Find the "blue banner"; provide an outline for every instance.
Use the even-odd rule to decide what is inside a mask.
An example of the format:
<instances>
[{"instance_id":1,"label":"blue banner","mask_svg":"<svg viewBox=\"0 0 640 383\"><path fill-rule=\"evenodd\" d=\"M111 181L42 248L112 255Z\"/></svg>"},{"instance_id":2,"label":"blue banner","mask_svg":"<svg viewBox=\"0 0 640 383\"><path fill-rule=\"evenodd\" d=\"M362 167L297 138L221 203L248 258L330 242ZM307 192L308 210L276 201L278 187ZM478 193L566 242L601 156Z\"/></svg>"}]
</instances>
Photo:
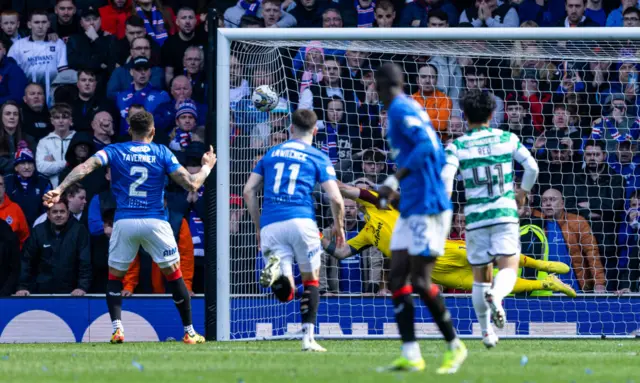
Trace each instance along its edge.
<instances>
[{"instance_id":1,"label":"blue banner","mask_svg":"<svg viewBox=\"0 0 640 383\"><path fill-rule=\"evenodd\" d=\"M632 334L640 330L640 297L582 296L575 299L560 297L509 298L504 301L509 322L502 334L527 336L624 335ZM112 331L104 297L52 297L6 298L0 299L0 343L29 342L107 342ZM390 297L322 297L319 310L317 332L322 335L338 336L343 335L392 335L397 333ZM231 299L231 339L279 336L298 331L300 318L298 301L282 304L269 297L243 297ZM179 316L170 296L146 297L126 298L123 305L123 319L127 341L160 341L182 338L183 332ZM470 296L448 296L447 303L459 333L463 335L480 335ZM437 335L438 331L426 307L416 303L417 331L418 335ZM196 296L192 302L194 325L199 332L204 332L204 299Z\"/></svg>"}]
</instances>

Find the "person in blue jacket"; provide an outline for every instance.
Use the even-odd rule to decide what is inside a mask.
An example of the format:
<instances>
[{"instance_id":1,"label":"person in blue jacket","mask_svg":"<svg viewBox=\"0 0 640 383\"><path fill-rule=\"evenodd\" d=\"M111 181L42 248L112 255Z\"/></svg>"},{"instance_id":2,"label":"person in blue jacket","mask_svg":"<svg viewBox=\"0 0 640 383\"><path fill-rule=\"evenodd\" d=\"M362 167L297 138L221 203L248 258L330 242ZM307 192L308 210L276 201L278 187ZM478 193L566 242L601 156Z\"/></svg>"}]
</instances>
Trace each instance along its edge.
<instances>
[{"instance_id":1,"label":"person in blue jacket","mask_svg":"<svg viewBox=\"0 0 640 383\"><path fill-rule=\"evenodd\" d=\"M21 102L26 87L28 83L27 79L22 69L19 67L14 59L6 56L10 43L4 40L0 39L0 105L10 100L18 102Z\"/></svg>"}]
</instances>

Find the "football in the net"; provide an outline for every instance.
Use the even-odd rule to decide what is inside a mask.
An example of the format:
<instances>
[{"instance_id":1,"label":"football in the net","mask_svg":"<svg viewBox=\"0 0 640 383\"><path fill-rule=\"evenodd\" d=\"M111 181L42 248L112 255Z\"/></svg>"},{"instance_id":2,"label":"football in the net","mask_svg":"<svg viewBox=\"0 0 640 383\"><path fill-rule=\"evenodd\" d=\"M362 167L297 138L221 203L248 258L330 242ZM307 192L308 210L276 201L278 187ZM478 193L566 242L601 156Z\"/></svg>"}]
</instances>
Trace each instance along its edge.
<instances>
[{"instance_id":1,"label":"football in the net","mask_svg":"<svg viewBox=\"0 0 640 383\"><path fill-rule=\"evenodd\" d=\"M279 99L278 94L268 85L261 85L254 90L251 98L254 105L257 110L264 112L268 112L274 109L278 105Z\"/></svg>"}]
</instances>

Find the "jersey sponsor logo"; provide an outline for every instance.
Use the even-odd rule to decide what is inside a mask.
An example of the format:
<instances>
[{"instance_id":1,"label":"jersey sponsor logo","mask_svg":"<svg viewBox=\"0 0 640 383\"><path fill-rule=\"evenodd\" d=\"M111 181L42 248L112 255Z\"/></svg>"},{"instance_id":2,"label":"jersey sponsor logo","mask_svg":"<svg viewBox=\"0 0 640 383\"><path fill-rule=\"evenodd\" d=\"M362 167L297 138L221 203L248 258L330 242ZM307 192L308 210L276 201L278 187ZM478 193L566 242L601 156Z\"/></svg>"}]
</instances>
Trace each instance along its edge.
<instances>
[{"instance_id":1,"label":"jersey sponsor logo","mask_svg":"<svg viewBox=\"0 0 640 383\"><path fill-rule=\"evenodd\" d=\"M49 244L43 244L43 248L49 248L52 246Z\"/></svg>"},{"instance_id":2,"label":"jersey sponsor logo","mask_svg":"<svg viewBox=\"0 0 640 383\"><path fill-rule=\"evenodd\" d=\"M379 222L376 229L375 228L374 239L374 246L378 248L379 244L381 236L381 230L383 226L383 222Z\"/></svg>"},{"instance_id":3,"label":"jersey sponsor logo","mask_svg":"<svg viewBox=\"0 0 640 383\"><path fill-rule=\"evenodd\" d=\"M10 226L13 222L13 218L10 216L6 216L8 217L5 220Z\"/></svg>"},{"instance_id":4,"label":"jersey sponsor logo","mask_svg":"<svg viewBox=\"0 0 640 383\"><path fill-rule=\"evenodd\" d=\"M130 150L131 152L138 153L146 153L150 151L151 149L150 147L146 146L138 146L134 147L131 147Z\"/></svg>"},{"instance_id":5,"label":"jersey sponsor logo","mask_svg":"<svg viewBox=\"0 0 640 383\"><path fill-rule=\"evenodd\" d=\"M51 46L49 47L51 52L55 52L56 51L56 47L55 46Z\"/></svg>"},{"instance_id":6,"label":"jersey sponsor logo","mask_svg":"<svg viewBox=\"0 0 640 383\"><path fill-rule=\"evenodd\" d=\"M171 249L164 250L163 255L164 258L169 257L177 253L177 248L175 247Z\"/></svg>"}]
</instances>

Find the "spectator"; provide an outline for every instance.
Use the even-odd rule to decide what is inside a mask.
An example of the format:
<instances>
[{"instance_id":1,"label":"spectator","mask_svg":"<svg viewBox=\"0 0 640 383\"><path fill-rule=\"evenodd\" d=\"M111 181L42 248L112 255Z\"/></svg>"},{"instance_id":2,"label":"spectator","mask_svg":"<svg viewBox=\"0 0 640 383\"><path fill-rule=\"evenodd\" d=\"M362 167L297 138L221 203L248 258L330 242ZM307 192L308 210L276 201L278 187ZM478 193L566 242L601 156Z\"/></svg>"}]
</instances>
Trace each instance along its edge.
<instances>
[{"instance_id":1,"label":"spectator","mask_svg":"<svg viewBox=\"0 0 640 383\"><path fill-rule=\"evenodd\" d=\"M464 78L467 90L478 89L491 93L496 103L496 107L489 127L495 128L499 127L504 120L504 104L503 100L494 94L492 90L487 89L487 71L485 67L467 66L464 69Z\"/></svg>"},{"instance_id":2,"label":"spectator","mask_svg":"<svg viewBox=\"0 0 640 383\"><path fill-rule=\"evenodd\" d=\"M39 141L36 153L36 165L38 172L48 177L54 187L57 187L59 180L59 176L66 165L66 153L71 141L76 132L70 128L73 124L71 110L70 106L66 104L56 104L51 110L51 123L54 127L54 131Z\"/></svg>"},{"instance_id":3,"label":"spectator","mask_svg":"<svg viewBox=\"0 0 640 383\"><path fill-rule=\"evenodd\" d=\"M297 20L297 27L304 28L318 28L322 27L322 14L327 6L321 5L318 0L295 0L296 7L289 13Z\"/></svg>"},{"instance_id":4,"label":"spectator","mask_svg":"<svg viewBox=\"0 0 640 383\"><path fill-rule=\"evenodd\" d=\"M635 7L630 7L626 9L623 13L623 25L621 26L628 27L640 27L640 9ZM628 2L630 0L625 0ZM614 10L612 13L616 11Z\"/></svg>"},{"instance_id":5,"label":"spectator","mask_svg":"<svg viewBox=\"0 0 640 383\"><path fill-rule=\"evenodd\" d=\"M396 13L394 5L392 1L386 0L382 0L377 2L374 10L375 22L374 26L380 28L390 28L394 26L396 19Z\"/></svg>"},{"instance_id":6,"label":"spectator","mask_svg":"<svg viewBox=\"0 0 640 383\"><path fill-rule=\"evenodd\" d=\"M63 181L74 168L84 162L90 157L95 154L96 150L93 142L93 138L91 134L86 132L77 132L71 141L65 156L66 164L60 175L60 181ZM99 193L103 190L111 187L104 179L104 168L101 168L86 176L80 183L81 187L86 190L87 202L95 195ZM75 215L76 211L70 197L70 209ZM86 222L86 218L82 222Z\"/></svg>"},{"instance_id":7,"label":"spectator","mask_svg":"<svg viewBox=\"0 0 640 383\"><path fill-rule=\"evenodd\" d=\"M23 104L21 110L21 115L23 119L24 132L32 137L37 141L48 135L53 129L51 123L50 113L45 102L45 96L43 88L40 84L34 83L29 83L24 91Z\"/></svg>"},{"instance_id":8,"label":"spectator","mask_svg":"<svg viewBox=\"0 0 640 383\"><path fill-rule=\"evenodd\" d=\"M205 60L203 48L192 46L185 51L183 60L184 68L184 75L190 80L192 87L192 99L197 102L203 104L207 102L206 98L207 78L204 68Z\"/></svg>"},{"instance_id":9,"label":"spectator","mask_svg":"<svg viewBox=\"0 0 640 383\"><path fill-rule=\"evenodd\" d=\"M627 114L627 108L625 96L622 94L610 94L605 102L609 111L608 115L594 121L591 133L591 138L597 140L603 140L606 144L606 153L613 153L616 151L618 142L629 139L636 140L640 137L640 126L637 119Z\"/></svg>"},{"instance_id":10,"label":"spectator","mask_svg":"<svg viewBox=\"0 0 640 383\"><path fill-rule=\"evenodd\" d=\"M324 64L324 50L319 41L312 41L306 48L304 52L304 62L302 70L300 74L296 76L300 84L299 89L299 93L301 94L313 84L319 84L323 76L322 72Z\"/></svg>"},{"instance_id":11,"label":"spectator","mask_svg":"<svg viewBox=\"0 0 640 383\"><path fill-rule=\"evenodd\" d=\"M31 294L70 294L74 296L83 296L90 288L92 276L91 257L88 230L74 219L70 219L69 211L66 199L62 199L48 210L46 221L34 228L33 233L24 247L22 257L22 267L17 296L27 296Z\"/></svg>"},{"instance_id":12,"label":"spectator","mask_svg":"<svg viewBox=\"0 0 640 383\"><path fill-rule=\"evenodd\" d=\"M566 13L564 0L551 0L540 2L533 0L512 0L511 4L517 9L519 17L521 23L533 22L540 26L545 27L555 26L559 21L565 17Z\"/></svg>"},{"instance_id":13,"label":"spectator","mask_svg":"<svg viewBox=\"0 0 640 383\"><path fill-rule=\"evenodd\" d=\"M263 14L264 12L264 4L256 0L240 0L236 5L227 9L224 13L224 19L225 27L230 28L235 28L239 27L242 16L254 16L260 18L265 18L265 26L267 26L267 21ZM275 24L278 28L292 27L296 25L296 18L287 12L281 11L282 14ZM270 22L277 15L269 15ZM279 9L281 5L276 3L276 5Z\"/></svg>"},{"instance_id":14,"label":"spectator","mask_svg":"<svg viewBox=\"0 0 640 383\"><path fill-rule=\"evenodd\" d=\"M571 266L571 270L568 274L560 275L559 278L578 291L604 293L606 284L605 275L600 259L597 243L592 233L591 227L583 217L565 211L562 193L555 189L548 189L542 196L542 216L544 220L544 226L549 246L549 261L559 261Z\"/></svg>"},{"instance_id":15,"label":"spectator","mask_svg":"<svg viewBox=\"0 0 640 383\"><path fill-rule=\"evenodd\" d=\"M428 16L427 27L432 28L448 28L449 26L448 15L444 12L440 10L435 10L430 12Z\"/></svg>"},{"instance_id":16,"label":"spectator","mask_svg":"<svg viewBox=\"0 0 640 383\"><path fill-rule=\"evenodd\" d=\"M587 3L585 12L585 16L589 18L595 22L599 27L604 27L607 19L607 14L603 8L602 0L587 0Z\"/></svg>"},{"instance_id":17,"label":"spectator","mask_svg":"<svg viewBox=\"0 0 640 383\"><path fill-rule=\"evenodd\" d=\"M263 18L266 28L276 28L295 27L298 21L290 14L281 9L283 3L279 0L264 0L261 4L259 13L262 15L258 16Z\"/></svg>"},{"instance_id":18,"label":"spectator","mask_svg":"<svg viewBox=\"0 0 640 383\"><path fill-rule=\"evenodd\" d=\"M587 113L587 117L598 118L602 117L602 110L601 106L610 92L609 88L611 84L609 80L610 70L611 63L602 61L591 61L585 72L584 82L585 86L585 94L588 98L584 101L589 107Z\"/></svg>"},{"instance_id":19,"label":"spectator","mask_svg":"<svg viewBox=\"0 0 640 383\"><path fill-rule=\"evenodd\" d=\"M463 78L461 66L459 65L456 57L451 57L432 55L427 63L433 65L436 69L438 74L437 89L443 92L452 100L457 100L462 89ZM446 14L439 10L429 12L428 23L428 27L433 28L448 28L449 25L446 18Z\"/></svg>"},{"instance_id":20,"label":"spectator","mask_svg":"<svg viewBox=\"0 0 640 383\"><path fill-rule=\"evenodd\" d=\"M6 174L11 172L13 168L13 160L17 151L22 148L26 148L35 149L35 142L33 138L27 134L23 133L18 105L12 101L8 101L0 107L0 174Z\"/></svg>"},{"instance_id":21,"label":"spectator","mask_svg":"<svg viewBox=\"0 0 640 383\"><path fill-rule=\"evenodd\" d=\"M615 235L608 234L615 231L617 223L616 214L623 210L624 200L623 178L612 170L606 162L605 145L603 141L589 140L585 143L584 158L586 177L576 179L576 188L585 188L587 199L579 200L578 205L581 215L589 221L596 240L599 245L599 253L602 258L601 260L607 271L608 280L615 280L616 254L616 244Z\"/></svg>"},{"instance_id":22,"label":"spectator","mask_svg":"<svg viewBox=\"0 0 640 383\"><path fill-rule=\"evenodd\" d=\"M531 117L531 121L537 132L542 132L544 129L544 112L546 109L546 105L550 102L552 97L551 94L542 92L539 85L538 71L533 68L528 68L521 71L520 78L520 87L521 91L520 98L529 105L529 113Z\"/></svg>"},{"instance_id":23,"label":"spectator","mask_svg":"<svg viewBox=\"0 0 640 383\"><path fill-rule=\"evenodd\" d=\"M116 99L116 107L118 108L121 118L120 127L118 136L123 137L128 137L127 131L129 126L127 120L129 112L129 107L133 104L138 104L143 105L146 110L152 113L157 106L170 100L167 93L161 90L154 88L150 83L151 69L149 60L144 57L137 57L133 62L130 71L133 81L128 90L118 92Z\"/></svg>"},{"instance_id":24,"label":"spectator","mask_svg":"<svg viewBox=\"0 0 640 383\"><path fill-rule=\"evenodd\" d=\"M77 83L78 95L77 99L73 102L72 111L72 118L74 122L74 127L76 131L91 131L91 124L96 113L100 111L106 111L113 112L113 106L102 97L96 93L98 82L96 73L89 69L81 69L78 73L78 79Z\"/></svg>"},{"instance_id":25,"label":"spectator","mask_svg":"<svg viewBox=\"0 0 640 383\"><path fill-rule=\"evenodd\" d=\"M627 21L631 22L635 21L636 23L640 22L640 10L637 9L638 4L637 0L620 0L620 7L617 8L611 11L607 17L607 27L620 27L624 26L627 27L627 25L624 25L625 19L624 13L628 9L636 9L635 13L632 11L626 16L630 19ZM630 20L634 18L637 18L637 20Z\"/></svg>"},{"instance_id":26,"label":"spectator","mask_svg":"<svg viewBox=\"0 0 640 383\"><path fill-rule=\"evenodd\" d=\"M147 36L147 31L146 31L143 19L136 15L133 15L126 19L125 30L125 37L118 40L114 43L115 54L113 55L115 60L115 66L121 66L130 62L132 58L139 56L142 50L145 50L150 60L155 64L161 64L161 47L152 39ZM131 47L134 39L138 38L144 38L148 40L150 44L150 50L146 49L138 49L137 54L133 54Z\"/></svg>"},{"instance_id":27,"label":"spectator","mask_svg":"<svg viewBox=\"0 0 640 383\"><path fill-rule=\"evenodd\" d=\"M356 26L359 28L372 28L375 20L374 8L375 10L375 4L373 0L355 0L355 6L357 14L357 22Z\"/></svg>"},{"instance_id":28,"label":"spectator","mask_svg":"<svg viewBox=\"0 0 640 383\"><path fill-rule=\"evenodd\" d=\"M121 39L125 37L125 23L131 14L132 0L108 0L108 4L100 8L99 11L101 17L103 30L112 34L118 39Z\"/></svg>"},{"instance_id":29,"label":"spectator","mask_svg":"<svg viewBox=\"0 0 640 383\"><path fill-rule=\"evenodd\" d=\"M445 22L453 27L457 27L460 16L456 7L450 0L417 0L406 4L403 10L400 25L404 27L427 27L429 23L429 19L436 13L440 22Z\"/></svg>"},{"instance_id":30,"label":"spectator","mask_svg":"<svg viewBox=\"0 0 640 383\"><path fill-rule=\"evenodd\" d=\"M176 126L170 136L171 141L169 145L169 148L174 151L183 151L191 144L192 138L192 133L195 129L198 116L195 103L191 100L187 99L178 106L175 122Z\"/></svg>"},{"instance_id":31,"label":"spectator","mask_svg":"<svg viewBox=\"0 0 640 383\"><path fill-rule=\"evenodd\" d=\"M206 36L196 32L197 17L193 9L183 7L178 11L176 23L179 32L170 36L162 47L162 62L165 68L165 80L168 87L170 87L171 81L177 74L181 74L184 68L182 59L187 49L192 46L196 46L202 48L206 45Z\"/></svg>"},{"instance_id":32,"label":"spectator","mask_svg":"<svg viewBox=\"0 0 640 383\"><path fill-rule=\"evenodd\" d=\"M5 176L5 184L6 194L16 203L21 207L27 221L28 226L32 227L36 219L46 211L42 202L44 194L53 188L48 178L43 176L36 171L35 166L35 158L30 149L20 149L15 155L14 168L14 173Z\"/></svg>"},{"instance_id":33,"label":"spectator","mask_svg":"<svg viewBox=\"0 0 640 383\"><path fill-rule=\"evenodd\" d=\"M116 201L111 189L104 189L98 194L93 196L93 198L89 199L89 205L87 213L87 222L89 231L91 236L99 236L105 233L107 228L105 226L109 220L105 219L105 214L109 216L108 212L111 210L115 210L116 206ZM105 167L104 178L109 185L111 181L111 174L110 167ZM111 225L113 222L113 214L111 214Z\"/></svg>"},{"instance_id":34,"label":"spectator","mask_svg":"<svg viewBox=\"0 0 640 383\"><path fill-rule=\"evenodd\" d=\"M449 239L454 240L465 240L465 225L464 208L462 204L459 208L454 209L454 213L451 228L449 235Z\"/></svg>"},{"instance_id":35,"label":"spectator","mask_svg":"<svg viewBox=\"0 0 640 383\"><path fill-rule=\"evenodd\" d=\"M240 24L240 28L263 28L265 27L264 22L264 20L259 18L255 16L242 16ZM221 22L224 23L224 21Z\"/></svg>"},{"instance_id":36,"label":"spectator","mask_svg":"<svg viewBox=\"0 0 640 383\"><path fill-rule=\"evenodd\" d=\"M14 10L4 10L0 15L0 28L2 32L1 36L13 43L17 42L20 39L28 36L28 31L20 28L20 15Z\"/></svg>"},{"instance_id":37,"label":"spectator","mask_svg":"<svg viewBox=\"0 0 640 383\"><path fill-rule=\"evenodd\" d=\"M113 223L115 212L115 200L112 206L103 211L103 217L98 218L101 227L99 235L93 235L90 237L91 247L91 255L92 277L91 286L89 292L96 294L102 294L106 291L108 280L108 265L109 243L113 228ZM104 232L102 229L102 222L104 218Z\"/></svg>"},{"instance_id":38,"label":"spectator","mask_svg":"<svg viewBox=\"0 0 640 383\"><path fill-rule=\"evenodd\" d=\"M475 5L476 6L465 9L460 16L459 21L461 23L469 22L475 27L518 27L520 22L517 10L511 6L509 2L505 2L500 5L498 4L498 0L476 0Z\"/></svg>"},{"instance_id":39,"label":"spectator","mask_svg":"<svg viewBox=\"0 0 640 383\"><path fill-rule=\"evenodd\" d=\"M114 134L114 123L113 118L108 112L104 111L100 111L94 115L91 125L93 132L93 144L97 152L106 146L112 144L112 137Z\"/></svg>"},{"instance_id":40,"label":"spectator","mask_svg":"<svg viewBox=\"0 0 640 383\"><path fill-rule=\"evenodd\" d=\"M561 190L565 196L564 207L571 212L578 213L578 200L583 201L586 197L586 193L584 189L576 187L576 184L585 183L580 179L582 171L580 164L574 160L574 156L572 148L568 142L555 138L550 138L545 143L546 152L539 158L540 172L538 179L538 194L540 195L550 188Z\"/></svg>"},{"instance_id":41,"label":"spectator","mask_svg":"<svg viewBox=\"0 0 640 383\"><path fill-rule=\"evenodd\" d=\"M87 204L87 193L84 187L80 184L72 184L64 192L67 203L69 214L77 221L81 223L84 227L88 226L87 214L84 212ZM48 216L46 213L37 218L34 224L34 228L47 220Z\"/></svg>"},{"instance_id":42,"label":"spectator","mask_svg":"<svg viewBox=\"0 0 640 383\"><path fill-rule=\"evenodd\" d=\"M157 0L133 0L133 4L135 7L135 13L144 20L145 27L148 36L152 38L158 45L162 46L169 36L176 33L175 15L172 9L165 7Z\"/></svg>"},{"instance_id":43,"label":"spectator","mask_svg":"<svg viewBox=\"0 0 640 383\"><path fill-rule=\"evenodd\" d=\"M580 148L581 144L580 142L581 132L577 127L570 125L571 116L577 112L566 105L561 103L554 104L552 119L552 126L546 130L542 135L537 138L534 144L534 149L538 150L538 154L542 154L546 140L549 138L558 138L565 144L570 145L572 149Z\"/></svg>"},{"instance_id":44,"label":"spectator","mask_svg":"<svg viewBox=\"0 0 640 383\"><path fill-rule=\"evenodd\" d=\"M640 191L634 191L628 198L628 207L625 211L625 219L618 231L618 238L617 242L619 247L617 267L618 272L616 280L617 284L616 289L626 292L636 292L640 291L640 222L640 217L638 216L640 211Z\"/></svg>"},{"instance_id":45,"label":"spectator","mask_svg":"<svg viewBox=\"0 0 640 383\"><path fill-rule=\"evenodd\" d=\"M260 122L254 125L252 129L249 132L251 139L251 148L266 148L274 145L275 142L279 142L284 133L285 138L284 141L286 141L286 131L290 125L290 109L286 100L281 99L277 106L273 110L266 114L265 119L260 118Z\"/></svg>"},{"instance_id":46,"label":"spectator","mask_svg":"<svg viewBox=\"0 0 640 383\"><path fill-rule=\"evenodd\" d=\"M169 134L172 127L174 126L176 118L176 113L178 106L186 100L191 99L193 90L191 83L187 77L183 75L178 75L172 79L170 86L171 100L160 105L154 110L154 125L157 131L156 135L163 134ZM197 125L205 125L208 111L206 104L196 103L196 109L198 117Z\"/></svg>"},{"instance_id":47,"label":"spectator","mask_svg":"<svg viewBox=\"0 0 640 383\"><path fill-rule=\"evenodd\" d=\"M0 39L0 105L10 100L19 102L27 85L27 79L24 73L13 58L9 57L6 57L8 43L4 40Z\"/></svg>"},{"instance_id":48,"label":"spectator","mask_svg":"<svg viewBox=\"0 0 640 383\"><path fill-rule=\"evenodd\" d=\"M29 236L29 226L22 210L18 204L12 201L6 193L5 184L5 177L0 174L0 218L10 225L13 231L17 236L20 242L20 247L22 247Z\"/></svg>"},{"instance_id":49,"label":"spectator","mask_svg":"<svg viewBox=\"0 0 640 383\"><path fill-rule=\"evenodd\" d=\"M447 135L450 139L444 143L446 148L446 144L450 143L457 138L463 135L466 130L465 123L459 113L451 116L448 125Z\"/></svg>"},{"instance_id":50,"label":"spectator","mask_svg":"<svg viewBox=\"0 0 640 383\"><path fill-rule=\"evenodd\" d=\"M115 41L112 35L108 35L103 32L101 28L101 20L99 12L94 7L89 7L83 11L80 21L83 32L74 35L70 37L67 43L67 53L69 67L77 71L84 70L92 70L97 77L99 82L106 84L106 79L113 69L111 56L113 51Z\"/></svg>"},{"instance_id":51,"label":"spectator","mask_svg":"<svg viewBox=\"0 0 640 383\"><path fill-rule=\"evenodd\" d=\"M229 95L230 99L230 109L235 112L237 105L237 103L245 97L251 95L251 92L248 80L244 77L243 68L237 56L233 54L230 57L229 65L230 87Z\"/></svg>"},{"instance_id":52,"label":"spectator","mask_svg":"<svg viewBox=\"0 0 640 383\"><path fill-rule=\"evenodd\" d=\"M537 134L531 122L531 118L528 112L529 104L517 95L511 95L511 97L507 97L506 104L506 111L507 121L501 125L500 129L514 133L520 138L525 147L531 150L533 147Z\"/></svg>"},{"instance_id":53,"label":"spectator","mask_svg":"<svg viewBox=\"0 0 640 383\"><path fill-rule=\"evenodd\" d=\"M9 225L5 220L0 219L0 297L7 297L15 293L20 274L20 244L18 238Z\"/></svg>"},{"instance_id":54,"label":"spectator","mask_svg":"<svg viewBox=\"0 0 640 383\"><path fill-rule=\"evenodd\" d=\"M640 115L640 100L637 96L639 86L638 81L639 73L637 65L630 57L624 61L617 64L616 68L617 72L617 78L611 79L609 94L621 93L625 95L625 99L628 107L628 113L634 116ZM606 98L602 100L606 104Z\"/></svg>"},{"instance_id":55,"label":"spectator","mask_svg":"<svg viewBox=\"0 0 640 383\"><path fill-rule=\"evenodd\" d=\"M557 26L572 27L596 27L600 26L600 25L585 15L587 0L566 0L565 7L566 12L567 16L563 21L559 22Z\"/></svg>"},{"instance_id":56,"label":"spectator","mask_svg":"<svg viewBox=\"0 0 640 383\"><path fill-rule=\"evenodd\" d=\"M67 56L66 45L62 40L50 41L47 36L47 32L50 25L46 11L42 10L32 12L28 24L31 33L29 38L22 39L17 42L10 48L8 56L14 59L26 75L30 81L40 83L45 91L46 99L49 100L53 97L50 91L51 85L59 73L67 69Z\"/></svg>"},{"instance_id":57,"label":"spectator","mask_svg":"<svg viewBox=\"0 0 640 383\"><path fill-rule=\"evenodd\" d=\"M362 172L363 178L365 178L375 185L380 185L388 175L387 172L387 156L383 151L377 148L373 148L371 149L364 149L362 157Z\"/></svg>"},{"instance_id":58,"label":"spectator","mask_svg":"<svg viewBox=\"0 0 640 383\"><path fill-rule=\"evenodd\" d=\"M343 28L344 26L343 19L340 11L335 8L328 8L323 12L322 17L323 21L322 28Z\"/></svg>"},{"instance_id":59,"label":"spectator","mask_svg":"<svg viewBox=\"0 0 640 383\"><path fill-rule=\"evenodd\" d=\"M323 21L322 28L343 28L343 21L340 12L335 8L326 8L322 15ZM292 66L292 70L294 74L302 68L303 68L304 60L306 56L306 47L301 47L293 60ZM324 49L324 55L329 56L336 56L341 57L345 55L345 49L328 49ZM317 46L320 44L311 44Z\"/></svg>"},{"instance_id":60,"label":"spectator","mask_svg":"<svg viewBox=\"0 0 640 383\"><path fill-rule=\"evenodd\" d=\"M81 33L79 18L76 14L77 10L75 3L75 0L57 0L54 12L50 17L51 31L57 35L65 43L67 43L69 38L73 35Z\"/></svg>"},{"instance_id":61,"label":"spectator","mask_svg":"<svg viewBox=\"0 0 640 383\"><path fill-rule=\"evenodd\" d=\"M418 69L418 84L419 90L412 95L413 99L421 105L428 113L433 127L439 134L441 140L446 141L448 137L447 133L448 123L452 107L452 102L446 94L436 89L438 74L437 67L428 63Z\"/></svg>"},{"instance_id":62,"label":"spectator","mask_svg":"<svg viewBox=\"0 0 640 383\"><path fill-rule=\"evenodd\" d=\"M125 91L130 88L133 81L131 71L135 60L139 58L146 58L150 64L146 65L151 65L151 41L144 37L140 37L134 39L131 43L131 60L124 65L115 69L111 76L107 85L107 99L112 100L116 100L118 93ZM153 88L160 90L164 88L165 84L164 79L164 69L160 67L151 66L151 72L149 82Z\"/></svg>"},{"instance_id":63,"label":"spectator","mask_svg":"<svg viewBox=\"0 0 640 383\"><path fill-rule=\"evenodd\" d=\"M636 151L631 140L623 140L617 142L617 149L614 153L610 152L607 154L607 158L609 166L615 174L620 174L623 178L623 183L625 190L625 198L629 198L636 189L640 189L640 154L636 154Z\"/></svg>"}]
</instances>

